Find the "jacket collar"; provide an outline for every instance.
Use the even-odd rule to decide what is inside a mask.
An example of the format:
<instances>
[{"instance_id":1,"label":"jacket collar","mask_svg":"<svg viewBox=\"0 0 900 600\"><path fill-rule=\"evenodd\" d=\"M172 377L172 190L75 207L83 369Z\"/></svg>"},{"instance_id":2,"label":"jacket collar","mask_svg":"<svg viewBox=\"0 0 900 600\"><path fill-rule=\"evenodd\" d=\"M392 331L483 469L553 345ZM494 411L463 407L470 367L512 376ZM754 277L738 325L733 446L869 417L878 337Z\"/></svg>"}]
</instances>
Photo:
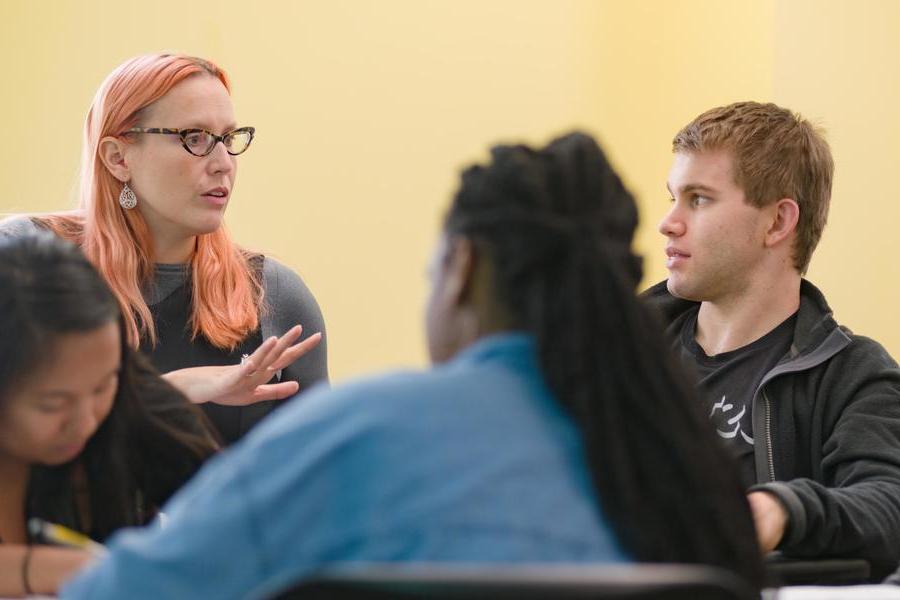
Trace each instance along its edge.
<instances>
[{"instance_id":1,"label":"jacket collar","mask_svg":"<svg viewBox=\"0 0 900 600\"><path fill-rule=\"evenodd\" d=\"M818 288L806 279L801 279L800 301L790 354L790 361L803 358L802 363L806 364L811 361L816 364L828 359L850 342L849 332L839 327L823 294ZM699 307L700 303L675 297L667 291L667 281L663 280L642 293L641 297L660 314L667 326L686 313Z\"/></svg>"}]
</instances>

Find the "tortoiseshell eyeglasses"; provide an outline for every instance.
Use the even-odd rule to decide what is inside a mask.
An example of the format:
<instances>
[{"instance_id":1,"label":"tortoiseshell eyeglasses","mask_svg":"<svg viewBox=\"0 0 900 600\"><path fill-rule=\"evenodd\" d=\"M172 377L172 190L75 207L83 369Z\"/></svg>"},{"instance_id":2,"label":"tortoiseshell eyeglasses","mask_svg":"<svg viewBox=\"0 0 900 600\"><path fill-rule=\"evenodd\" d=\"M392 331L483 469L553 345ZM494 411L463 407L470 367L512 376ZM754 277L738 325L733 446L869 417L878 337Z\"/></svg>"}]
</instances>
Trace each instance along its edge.
<instances>
[{"instance_id":1,"label":"tortoiseshell eyeglasses","mask_svg":"<svg viewBox=\"0 0 900 600\"><path fill-rule=\"evenodd\" d=\"M239 155L246 151L253 139L255 132L255 127L243 127L218 135L203 129L149 128L134 127L123 132L123 134L131 133L177 135L181 138L182 144L186 151L193 155L202 157L211 153L216 143L222 142L229 155Z\"/></svg>"}]
</instances>

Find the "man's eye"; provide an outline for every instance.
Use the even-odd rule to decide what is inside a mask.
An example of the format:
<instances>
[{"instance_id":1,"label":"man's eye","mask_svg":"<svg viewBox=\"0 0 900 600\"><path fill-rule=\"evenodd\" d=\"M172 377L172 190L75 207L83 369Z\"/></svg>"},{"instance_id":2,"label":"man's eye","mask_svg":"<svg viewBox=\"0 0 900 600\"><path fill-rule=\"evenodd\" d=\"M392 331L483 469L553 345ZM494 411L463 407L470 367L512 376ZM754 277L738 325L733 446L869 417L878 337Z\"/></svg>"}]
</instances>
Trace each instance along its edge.
<instances>
[{"instance_id":1,"label":"man's eye","mask_svg":"<svg viewBox=\"0 0 900 600\"><path fill-rule=\"evenodd\" d=\"M696 206L700 206L708 203L710 198L703 196L698 195L692 197L692 204Z\"/></svg>"}]
</instances>

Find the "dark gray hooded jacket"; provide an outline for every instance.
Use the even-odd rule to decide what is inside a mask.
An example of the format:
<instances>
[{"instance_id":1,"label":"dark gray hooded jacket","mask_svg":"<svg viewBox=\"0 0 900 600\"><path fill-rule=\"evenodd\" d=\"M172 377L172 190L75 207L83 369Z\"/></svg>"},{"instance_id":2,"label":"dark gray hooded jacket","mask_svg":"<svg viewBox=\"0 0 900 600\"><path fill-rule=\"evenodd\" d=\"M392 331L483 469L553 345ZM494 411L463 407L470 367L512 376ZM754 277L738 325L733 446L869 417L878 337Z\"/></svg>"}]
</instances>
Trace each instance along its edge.
<instances>
[{"instance_id":1,"label":"dark gray hooded jacket","mask_svg":"<svg viewBox=\"0 0 900 600\"><path fill-rule=\"evenodd\" d=\"M757 483L751 490L764 490L777 495L789 514L788 528L778 548L786 555L801 557L857 557L869 560L875 578L895 570L900 559L900 368L880 344L837 324L821 291L804 279L801 285L801 297L791 349L765 377L754 394L752 411ZM677 340L684 320L699 304L671 296L664 281L644 292L644 298L663 315L670 339Z\"/></svg>"}]
</instances>

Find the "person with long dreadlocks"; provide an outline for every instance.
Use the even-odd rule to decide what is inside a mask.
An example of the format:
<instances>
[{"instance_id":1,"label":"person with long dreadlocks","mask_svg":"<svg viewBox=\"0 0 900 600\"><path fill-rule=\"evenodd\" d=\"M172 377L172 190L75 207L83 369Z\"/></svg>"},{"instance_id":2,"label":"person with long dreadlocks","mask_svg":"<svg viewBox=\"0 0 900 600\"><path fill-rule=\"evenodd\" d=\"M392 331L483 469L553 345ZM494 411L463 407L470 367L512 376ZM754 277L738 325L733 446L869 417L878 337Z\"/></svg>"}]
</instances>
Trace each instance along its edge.
<instances>
[{"instance_id":1,"label":"person with long dreadlocks","mask_svg":"<svg viewBox=\"0 0 900 600\"><path fill-rule=\"evenodd\" d=\"M758 586L762 572L750 512L737 477L717 447L715 434L671 359L659 328L633 294L642 272L631 245L637 221L636 206L594 140L576 132L536 150L523 145L494 147L490 164L467 169L451 206L430 268L431 292L426 311L427 342L434 367L426 371L388 374L329 390L319 387L265 422L227 454L212 461L166 508L167 528L124 532L112 540L108 557L64 587L62 598L265 597L331 563L396 561L509 563L538 562L618 563L644 561L712 564L728 568Z\"/></svg>"}]
</instances>

